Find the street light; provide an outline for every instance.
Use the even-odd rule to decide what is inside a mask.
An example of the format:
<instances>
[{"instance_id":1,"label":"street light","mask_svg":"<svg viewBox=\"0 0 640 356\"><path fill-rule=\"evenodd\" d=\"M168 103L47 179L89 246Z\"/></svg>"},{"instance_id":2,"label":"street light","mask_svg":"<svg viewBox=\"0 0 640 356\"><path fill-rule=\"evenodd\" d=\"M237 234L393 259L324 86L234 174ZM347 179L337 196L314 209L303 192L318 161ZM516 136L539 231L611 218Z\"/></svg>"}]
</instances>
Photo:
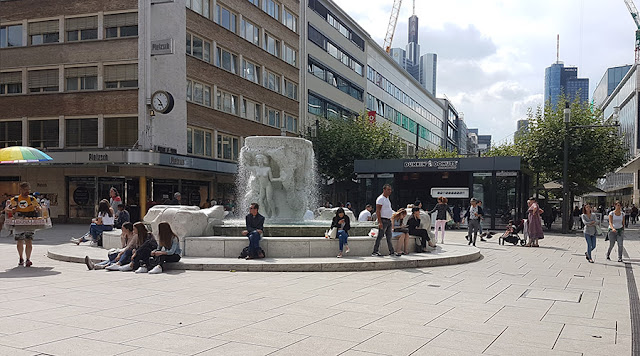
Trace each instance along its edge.
<instances>
[{"instance_id":1,"label":"street light","mask_svg":"<svg viewBox=\"0 0 640 356\"><path fill-rule=\"evenodd\" d=\"M562 233L565 234L569 232L569 218L571 206L569 199L568 174L569 148L569 128L571 112L568 100L565 104L564 115L565 130L564 143L563 175L563 203L564 207L563 211L562 228Z\"/></svg>"}]
</instances>

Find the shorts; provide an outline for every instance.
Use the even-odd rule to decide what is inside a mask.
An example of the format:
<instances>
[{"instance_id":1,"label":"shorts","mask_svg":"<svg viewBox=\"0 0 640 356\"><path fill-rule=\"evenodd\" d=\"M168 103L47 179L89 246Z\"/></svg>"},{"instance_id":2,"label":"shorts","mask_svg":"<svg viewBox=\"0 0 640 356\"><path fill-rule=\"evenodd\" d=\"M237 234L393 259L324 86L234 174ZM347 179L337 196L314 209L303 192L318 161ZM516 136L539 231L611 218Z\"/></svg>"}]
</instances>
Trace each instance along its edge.
<instances>
[{"instance_id":1,"label":"shorts","mask_svg":"<svg viewBox=\"0 0 640 356\"><path fill-rule=\"evenodd\" d=\"M34 236L34 232L32 231L24 231L26 232L14 233L14 238L16 241L23 240L33 240Z\"/></svg>"}]
</instances>

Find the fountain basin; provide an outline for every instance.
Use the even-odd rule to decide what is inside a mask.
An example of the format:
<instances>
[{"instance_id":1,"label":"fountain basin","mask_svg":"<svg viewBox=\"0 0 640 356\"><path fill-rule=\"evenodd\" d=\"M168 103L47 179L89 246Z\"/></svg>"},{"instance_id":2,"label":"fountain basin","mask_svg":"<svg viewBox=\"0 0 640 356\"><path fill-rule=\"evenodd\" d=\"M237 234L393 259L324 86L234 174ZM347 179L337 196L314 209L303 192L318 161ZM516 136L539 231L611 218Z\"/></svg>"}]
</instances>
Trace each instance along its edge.
<instances>
[{"instance_id":1,"label":"fountain basin","mask_svg":"<svg viewBox=\"0 0 640 356\"><path fill-rule=\"evenodd\" d=\"M294 239L305 238L324 238L325 233L331 225L331 221L325 221L312 224L265 224L264 237L290 237ZM225 225L221 226L213 226L210 232L213 236L242 236L242 231L245 230L245 226L240 224L234 225ZM371 229L377 227L372 223L368 224L352 225L349 234L353 236L367 236Z\"/></svg>"}]
</instances>

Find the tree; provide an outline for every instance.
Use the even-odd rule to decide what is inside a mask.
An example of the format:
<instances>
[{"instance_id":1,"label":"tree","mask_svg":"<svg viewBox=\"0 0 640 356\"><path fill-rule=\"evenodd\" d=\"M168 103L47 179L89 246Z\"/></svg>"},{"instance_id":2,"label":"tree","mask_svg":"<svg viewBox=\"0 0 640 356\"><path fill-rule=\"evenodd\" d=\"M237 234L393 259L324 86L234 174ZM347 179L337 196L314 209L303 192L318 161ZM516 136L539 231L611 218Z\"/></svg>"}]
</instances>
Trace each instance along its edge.
<instances>
[{"instance_id":1,"label":"tree","mask_svg":"<svg viewBox=\"0 0 640 356\"><path fill-rule=\"evenodd\" d=\"M588 103L573 102L570 106L571 113L570 126L574 126L567 131L564 121L565 100L562 98L555 109L548 105L543 109L539 106L535 112L530 109L528 114L529 124L528 132L524 133L517 145L522 154L525 164L534 172L540 173L545 180L555 180L562 181L564 138L567 134L569 138L569 160L568 169L571 195L579 195L589 192L595 184L598 178L613 171L624 164L627 149L615 127L575 127L575 126L602 125L602 112L598 110L593 110Z\"/></svg>"},{"instance_id":2,"label":"tree","mask_svg":"<svg viewBox=\"0 0 640 356\"><path fill-rule=\"evenodd\" d=\"M483 157L491 157L512 156L522 156L523 152L520 145L516 145L515 143L506 143L496 146L492 146L488 151L482 154Z\"/></svg>"},{"instance_id":3,"label":"tree","mask_svg":"<svg viewBox=\"0 0 640 356\"><path fill-rule=\"evenodd\" d=\"M437 149L430 148L422 149L418 151L418 158L423 159L446 158L458 158L462 157L459 155L457 150L452 151L448 151L442 147L438 147Z\"/></svg>"},{"instance_id":4,"label":"tree","mask_svg":"<svg viewBox=\"0 0 640 356\"><path fill-rule=\"evenodd\" d=\"M404 156L405 146L397 136L393 135L389 123L385 122L381 124L371 123L364 114L354 119L319 119L319 124L315 137L307 137L313 144L320 174L327 178L332 178L338 181L348 180L354 178L354 161L370 159L397 159Z\"/></svg>"}]
</instances>

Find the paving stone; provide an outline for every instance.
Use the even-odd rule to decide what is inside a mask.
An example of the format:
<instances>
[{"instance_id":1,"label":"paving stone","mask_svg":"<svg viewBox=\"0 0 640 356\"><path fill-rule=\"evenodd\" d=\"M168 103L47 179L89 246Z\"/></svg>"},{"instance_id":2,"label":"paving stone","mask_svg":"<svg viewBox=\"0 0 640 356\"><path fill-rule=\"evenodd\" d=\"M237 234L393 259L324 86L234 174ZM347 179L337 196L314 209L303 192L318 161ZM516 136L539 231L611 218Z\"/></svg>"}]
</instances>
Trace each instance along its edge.
<instances>
[{"instance_id":1,"label":"paving stone","mask_svg":"<svg viewBox=\"0 0 640 356\"><path fill-rule=\"evenodd\" d=\"M190 355L202 352L223 344L227 342L222 340L200 337L196 335L192 336L182 335L170 332L162 332L160 333L132 340L125 343L127 345L165 352L179 354L185 354Z\"/></svg>"},{"instance_id":2,"label":"paving stone","mask_svg":"<svg viewBox=\"0 0 640 356\"><path fill-rule=\"evenodd\" d=\"M409 355L424 345L429 340L424 338L399 334L382 333L352 348L355 350L371 352L376 354L393 355Z\"/></svg>"},{"instance_id":3,"label":"paving stone","mask_svg":"<svg viewBox=\"0 0 640 356\"><path fill-rule=\"evenodd\" d=\"M84 356L89 354L104 355L118 355L122 353L134 350L135 347L107 342L76 337L53 342L33 347L28 350L31 351L35 351L49 355Z\"/></svg>"},{"instance_id":4,"label":"paving stone","mask_svg":"<svg viewBox=\"0 0 640 356\"><path fill-rule=\"evenodd\" d=\"M306 355L321 356L329 356L340 355L344 352L357 344L358 343L346 341L326 338L323 337L312 336L290 345L275 352L271 355L285 356L283 355L298 356Z\"/></svg>"},{"instance_id":5,"label":"paving stone","mask_svg":"<svg viewBox=\"0 0 640 356\"><path fill-rule=\"evenodd\" d=\"M261 356L271 354L279 349L264 346L241 343L232 342L228 342L224 344L198 354L198 356Z\"/></svg>"},{"instance_id":6,"label":"paving stone","mask_svg":"<svg viewBox=\"0 0 640 356\"><path fill-rule=\"evenodd\" d=\"M469 352L482 353L496 338L495 336L491 336L486 334L472 332L449 330L447 330L426 344L427 348L434 347L447 348Z\"/></svg>"}]
</instances>

